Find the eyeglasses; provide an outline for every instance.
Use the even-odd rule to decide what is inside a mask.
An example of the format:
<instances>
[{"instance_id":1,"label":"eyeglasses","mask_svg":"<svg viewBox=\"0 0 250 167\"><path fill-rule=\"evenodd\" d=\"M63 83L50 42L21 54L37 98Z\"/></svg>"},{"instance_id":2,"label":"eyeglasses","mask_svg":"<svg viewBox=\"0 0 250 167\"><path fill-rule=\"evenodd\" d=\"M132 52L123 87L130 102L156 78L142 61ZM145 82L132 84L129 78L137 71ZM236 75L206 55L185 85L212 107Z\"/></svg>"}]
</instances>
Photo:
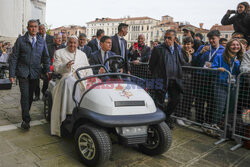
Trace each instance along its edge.
<instances>
[{"instance_id":1,"label":"eyeglasses","mask_svg":"<svg viewBox=\"0 0 250 167\"><path fill-rule=\"evenodd\" d=\"M172 37L166 37L165 35L165 40L168 39L168 40L172 40Z\"/></svg>"}]
</instances>

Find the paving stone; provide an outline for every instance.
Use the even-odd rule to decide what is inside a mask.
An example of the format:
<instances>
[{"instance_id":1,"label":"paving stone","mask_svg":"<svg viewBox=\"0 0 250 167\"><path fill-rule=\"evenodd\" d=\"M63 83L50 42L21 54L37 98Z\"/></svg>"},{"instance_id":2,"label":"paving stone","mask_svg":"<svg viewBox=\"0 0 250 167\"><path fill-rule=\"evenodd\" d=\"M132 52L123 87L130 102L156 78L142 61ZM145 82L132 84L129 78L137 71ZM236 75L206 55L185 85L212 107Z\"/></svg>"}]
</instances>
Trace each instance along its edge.
<instances>
[{"instance_id":1,"label":"paving stone","mask_svg":"<svg viewBox=\"0 0 250 167\"><path fill-rule=\"evenodd\" d=\"M63 143L59 142L61 143L55 143L41 146L32 148L29 149L35 154L42 160L48 159L52 159L57 156L63 155L74 151L74 145L71 145L71 147L65 147L65 142Z\"/></svg>"},{"instance_id":2,"label":"paving stone","mask_svg":"<svg viewBox=\"0 0 250 167\"><path fill-rule=\"evenodd\" d=\"M20 151L12 153L2 156L0 156L0 164L4 167L11 167L20 166L24 166L28 164L31 166L34 166L33 163L39 161L39 158L31 152L27 150L24 151Z\"/></svg>"},{"instance_id":3,"label":"paving stone","mask_svg":"<svg viewBox=\"0 0 250 167\"><path fill-rule=\"evenodd\" d=\"M24 136L20 138L18 137L14 139L10 140L13 143L17 146L23 149L25 149L33 147L41 146L57 142L62 139L59 139L61 138L56 137L41 135L34 136L30 136L26 135L28 136Z\"/></svg>"},{"instance_id":4,"label":"paving stone","mask_svg":"<svg viewBox=\"0 0 250 167\"><path fill-rule=\"evenodd\" d=\"M192 140L186 143L181 145L180 147L184 148L190 151L195 153L202 154L209 151L211 149L215 147L216 147L216 146L210 143L206 143L208 142L205 140L193 139L195 140Z\"/></svg>"},{"instance_id":5,"label":"paving stone","mask_svg":"<svg viewBox=\"0 0 250 167\"><path fill-rule=\"evenodd\" d=\"M150 164L153 162L154 162L162 166L167 167L177 167L182 166L182 163L176 161L170 158L160 155L158 156L154 156L152 159L154 160L149 162L149 163L148 165L147 160L145 163L146 165L150 166L149 164Z\"/></svg>"},{"instance_id":6,"label":"paving stone","mask_svg":"<svg viewBox=\"0 0 250 167\"><path fill-rule=\"evenodd\" d=\"M233 153L244 156L245 155L246 155L250 154L250 151L243 147L241 147L236 150L231 152ZM228 150L229 151L232 147L236 145L237 143L233 141L227 141L225 144L221 145L220 145L223 150Z\"/></svg>"},{"instance_id":7,"label":"paving stone","mask_svg":"<svg viewBox=\"0 0 250 167\"><path fill-rule=\"evenodd\" d=\"M47 160L43 160L35 163L40 167L85 167L81 162L75 159L68 155L62 155L64 156L59 156L52 159Z\"/></svg>"},{"instance_id":8,"label":"paving stone","mask_svg":"<svg viewBox=\"0 0 250 167\"><path fill-rule=\"evenodd\" d=\"M188 166L191 167L219 167L211 162L209 162L204 160L200 160Z\"/></svg>"},{"instance_id":9,"label":"paving stone","mask_svg":"<svg viewBox=\"0 0 250 167\"><path fill-rule=\"evenodd\" d=\"M239 162L237 165L234 166L238 167L249 167L250 165L250 156L248 156L248 157ZM249 151L249 150L248 149L248 151ZM249 152L249 154L250 154L250 153Z\"/></svg>"},{"instance_id":10,"label":"paving stone","mask_svg":"<svg viewBox=\"0 0 250 167\"><path fill-rule=\"evenodd\" d=\"M163 154L164 156L172 159L178 162L185 163L186 163L193 159L198 157L199 154L194 152L192 152L189 150L187 150L181 147L181 146L177 146L179 147L176 147L173 149Z\"/></svg>"},{"instance_id":11,"label":"paving stone","mask_svg":"<svg viewBox=\"0 0 250 167\"><path fill-rule=\"evenodd\" d=\"M229 151L224 150L220 149L215 149L215 150L211 152L202 159L204 159L208 161L212 162L217 165L220 166L224 166L226 167L234 165L237 161L241 158L240 155L235 154Z\"/></svg>"},{"instance_id":12,"label":"paving stone","mask_svg":"<svg viewBox=\"0 0 250 167\"><path fill-rule=\"evenodd\" d=\"M0 156L2 156L3 155L11 152L14 151L14 150L7 141L1 141L0 144Z\"/></svg>"}]
</instances>

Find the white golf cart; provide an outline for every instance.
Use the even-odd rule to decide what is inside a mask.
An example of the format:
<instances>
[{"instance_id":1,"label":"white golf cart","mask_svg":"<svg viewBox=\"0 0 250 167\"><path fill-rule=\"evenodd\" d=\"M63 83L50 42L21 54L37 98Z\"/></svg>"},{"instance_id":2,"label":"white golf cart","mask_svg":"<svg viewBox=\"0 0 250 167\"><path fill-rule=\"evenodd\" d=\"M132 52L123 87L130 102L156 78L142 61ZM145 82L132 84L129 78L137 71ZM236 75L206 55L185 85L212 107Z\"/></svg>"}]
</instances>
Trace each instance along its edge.
<instances>
[{"instance_id":1,"label":"white golf cart","mask_svg":"<svg viewBox=\"0 0 250 167\"><path fill-rule=\"evenodd\" d=\"M76 105L71 115L68 115L61 128L74 135L76 148L84 164L91 166L102 165L105 161L109 160L112 150L112 145L110 135L115 136L120 144L129 145L138 145L138 149L142 152L148 155L158 155L164 153L170 148L172 140L171 132L165 121L165 114L155 106L154 101L142 87L138 85L138 81L141 86L144 81L140 78L131 75L118 73L109 73L104 65L95 65L77 69L76 72L79 78L75 83L72 97ZM105 79L106 81L93 84L89 89L84 92L80 100L78 102L75 97L76 87L80 82L93 78ZM52 104L52 97L51 93L54 86L55 86L54 81L50 81L49 86L44 103L44 113L47 120L49 121ZM90 76L84 78L80 78L79 71L90 68L94 69L102 67L107 71L107 73ZM110 63L111 69L120 68L119 64L123 64L123 60L119 62L115 59L123 59L119 56L113 56L117 58L109 58L117 63ZM123 82L117 82L118 79Z\"/></svg>"}]
</instances>

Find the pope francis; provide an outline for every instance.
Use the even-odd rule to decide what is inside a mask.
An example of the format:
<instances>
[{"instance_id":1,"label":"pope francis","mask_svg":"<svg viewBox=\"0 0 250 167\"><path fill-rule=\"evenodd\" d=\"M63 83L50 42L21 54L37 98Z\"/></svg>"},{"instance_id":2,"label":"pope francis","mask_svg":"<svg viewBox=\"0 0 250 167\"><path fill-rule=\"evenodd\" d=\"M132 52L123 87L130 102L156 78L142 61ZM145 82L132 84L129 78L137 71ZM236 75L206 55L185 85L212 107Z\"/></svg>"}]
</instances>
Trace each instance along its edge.
<instances>
[{"instance_id":1,"label":"pope francis","mask_svg":"<svg viewBox=\"0 0 250 167\"><path fill-rule=\"evenodd\" d=\"M79 67L89 66L87 57L84 52L77 49L78 44L78 40L76 36L71 36L68 40L66 48L60 49L55 52L53 65L54 67L54 71L62 75L62 78L57 82L55 87L52 92L53 100L53 104L51 114L51 134L54 135L61 136L60 129L62 122L66 119L66 115L71 114L75 106L72 98L73 86L77 78L75 72ZM86 82L81 82L78 86L76 90L76 99L80 99L81 95L85 90ZM93 74L91 69L80 71L81 77L85 77Z\"/></svg>"}]
</instances>

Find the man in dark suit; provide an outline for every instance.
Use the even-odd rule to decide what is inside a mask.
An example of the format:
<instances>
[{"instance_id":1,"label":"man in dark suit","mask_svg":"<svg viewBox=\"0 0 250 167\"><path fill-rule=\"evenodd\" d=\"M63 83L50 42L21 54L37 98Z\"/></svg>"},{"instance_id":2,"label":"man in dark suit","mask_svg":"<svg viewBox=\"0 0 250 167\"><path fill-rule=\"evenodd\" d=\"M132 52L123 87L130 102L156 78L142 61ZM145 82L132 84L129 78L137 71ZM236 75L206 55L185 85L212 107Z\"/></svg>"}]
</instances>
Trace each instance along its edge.
<instances>
[{"instance_id":1,"label":"man in dark suit","mask_svg":"<svg viewBox=\"0 0 250 167\"><path fill-rule=\"evenodd\" d=\"M30 127L29 123L31 120L29 112L33 99L33 93L37 85L37 81L40 77L41 69L41 63L43 63L46 74L48 76L50 71L49 66L49 57L46 44L43 38L39 35L37 35L38 29L38 24L37 20L30 20L27 27L28 31L25 35L18 38L15 43L10 61L10 69L9 73L11 82L14 83L15 81L14 77L16 76L18 78L21 95L21 99L22 117L23 121L21 125L22 129L29 129Z\"/></svg>"},{"instance_id":2,"label":"man in dark suit","mask_svg":"<svg viewBox=\"0 0 250 167\"><path fill-rule=\"evenodd\" d=\"M91 49L93 53L94 52L100 49L101 48L100 45L100 40L104 35L104 30L100 29L98 29L96 34L96 38L92 40L88 43L88 45Z\"/></svg>"},{"instance_id":3,"label":"man in dark suit","mask_svg":"<svg viewBox=\"0 0 250 167\"><path fill-rule=\"evenodd\" d=\"M52 36L48 34L46 34L46 29L44 24L40 24L39 27L39 36L40 34L45 41L47 46L52 44L53 42L53 36ZM37 88L36 87L34 94L35 92L35 96L34 101L38 101L40 98L40 80L36 80L38 81Z\"/></svg>"},{"instance_id":4,"label":"man in dark suit","mask_svg":"<svg viewBox=\"0 0 250 167\"><path fill-rule=\"evenodd\" d=\"M78 40L79 40L78 45L79 43L78 49L82 51L86 54L86 55L89 60L92 52L92 51L90 47L86 45L87 41L87 37L86 34L80 34Z\"/></svg>"},{"instance_id":5,"label":"man in dark suit","mask_svg":"<svg viewBox=\"0 0 250 167\"><path fill-rule=\"evenodd\" d=\"M48 51L50 59L50 70L53 71L53 67L54 55L55 51L59 49L65 48L64 44L63 46L62 43L62 36L60 34L56 34L54 37L53 43L48 45ZM44 74L43 81L42 94L45 95L45 93L48 87L49 78L45 75Z\"/></svg>"},{"instance_id":6,"label":"man in dark suit","mask_svg":"<svg viewBox=\"0 0 250 167\"><path fill-rule=\"evenodd\" d=\"M105 65L108 70L109 68L109 63L104 64L104 63L106 59L115 55L116 54L111 51L110 52L112 45L112 41L110 37L108 36L103 36L100 41L101 49L97 51L92 53L90 60L90 65L94 65L101 64ZM105 72L104 68L100 67L102 68L94 69L93 70L94 74L101 74L105 73Z\"/></svg>"},{"instance_id":7,"label":"man in dark suit","mask_svg":"<svg viewBox=\"0 0 250 167\"><path fill-rule=\"evenodd\" d=\"M124 73L130 73L129 63L128 58L127 41L123 38L127 35L128 31L128 25L124 23L120 23L118 27L118 33L115 35L111 37L112 41L112 47L111 51L115 53L117 55L119 55L123 57L125 61L125 65L123 69L122 69Z\"/></svg>"},{"instance_id":8,"label":"man in dark suit","mask_svg":"<svg viewBox=\"0 0 250 167\"><path fill-rule=\"evenodd\" d=\"M43 38L46 42L47 46L48 46L48 45L53 43L53 38L54 40L53 36L52 36L48 34L46 34L46 29L44 24L40 24L42 25L39 25L39 33Z\"/></svg>"},{"instance_id":9,"label":"man in dark suit","mask_svg":"<svg viewBox=\"0 0 250 167\"><path fill-rule=\"evenodd\" d=\"M133 64L139 64L141 62L148 62L151 52L150 47L146 46L144 42L145 40L145 39L144 35L140 34L138 37L138 42L134 44L134 45L130 47L128 56L131 62L132 60Z\"/></svg>"},{"instance_id":10,"label":"man in dark suit","mask_svg":"<svg viewBox=\"0 0 250 167\"><path fill-rule=\"evenodd\" d=\"M65 47L67 47L67 43L68 37L66 33L63 33L62 36L62 45Z\"/></svg>"},{"instance_id":11,"label":"man in dark suit","mask_svg":"<svg viewBox=\"0 0 250 167\"><path fill-rule=\"evenodd\" d=\"M178 104L181 98L181 93L183 92L181 83L182 75L182 65L187 65L184 60L182 56L181 47L175 43L176 36L176 32L173 30L167 30L164 36L164 43L155 47L152 52L149 64L149 68L153 76L158 82L162 81L162 87L156 90L156 102L163 105L164 101L166 92L168 92L169 97L167 107L163 109L166 115L166 122L171 129L173 128L172 120L170 115L175 112ZM158 85L161 83L155 83Z\"/></svg>"}]
</instances>

